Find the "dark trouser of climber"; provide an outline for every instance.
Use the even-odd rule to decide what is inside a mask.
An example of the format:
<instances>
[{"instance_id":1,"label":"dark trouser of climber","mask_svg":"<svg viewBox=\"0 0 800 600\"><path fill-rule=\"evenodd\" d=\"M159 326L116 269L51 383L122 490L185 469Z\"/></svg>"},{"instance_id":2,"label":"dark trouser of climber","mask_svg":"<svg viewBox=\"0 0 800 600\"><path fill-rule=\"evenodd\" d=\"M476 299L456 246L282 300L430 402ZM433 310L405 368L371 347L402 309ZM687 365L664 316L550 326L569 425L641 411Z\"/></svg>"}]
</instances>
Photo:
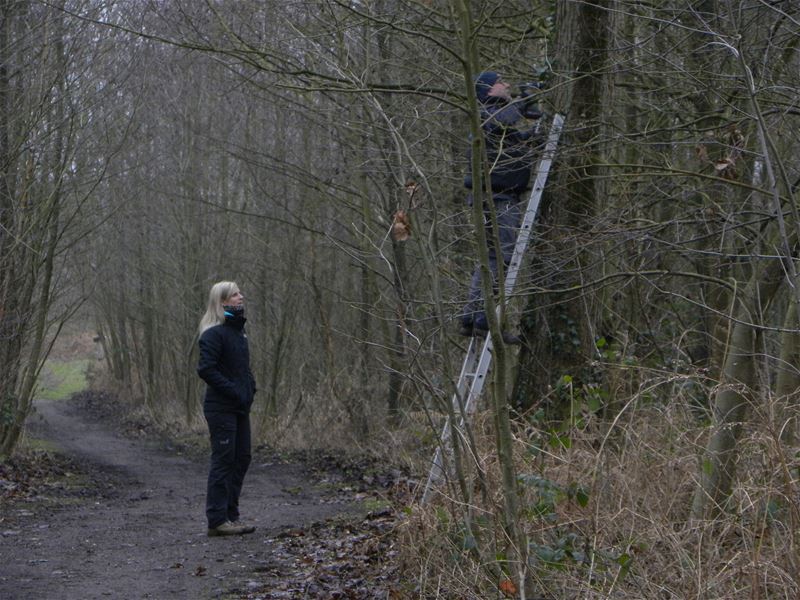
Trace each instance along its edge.
<instances>
[{"instance_id":1,"label":"dark trouser of climber","mask_svg":"<svg viewBox=\"0 0 800 600\"><path fill-rule=\"evenodd\" d=\"M497 222L500 252L495 247L495 239L489 207L484 206L484 221L488 247L489 265L493 279L493 289L497 292L498 253L502 258L504 266L508 267L512 258L521 217L521 212L518 195L495 194L493 199ZM459 331L460 335L484 335L488 328L488 323L484 307L480 265L477 265L473 273L469 287L468 300L461 313ZM504 334L507 343L519 343L518 338L509 334Z\"/></svg>"}]
</instances>

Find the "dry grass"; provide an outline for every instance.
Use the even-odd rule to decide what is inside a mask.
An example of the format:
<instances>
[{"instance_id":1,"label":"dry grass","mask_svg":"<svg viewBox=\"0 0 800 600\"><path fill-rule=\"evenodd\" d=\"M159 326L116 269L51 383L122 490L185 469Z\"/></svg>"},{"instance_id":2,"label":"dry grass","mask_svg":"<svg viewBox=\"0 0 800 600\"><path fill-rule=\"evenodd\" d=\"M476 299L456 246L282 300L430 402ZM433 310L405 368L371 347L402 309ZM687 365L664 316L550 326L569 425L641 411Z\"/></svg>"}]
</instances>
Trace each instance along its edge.
<instances>
[{"instance_id":1,"label":"dry grass","mask_svg":"<svg viewBox=\"0 0 800 600\"><path fill-rule=\"evenodd\" d=\"M568 445L550 443L549 436L532 427L520 428L516 441L517 472L521 475L520 491L521 523L531 545L528 598L661 598L665 599L800 598L798 508L800 504L800 454L798 448L779 442L768 419L774 412L753 410L742 433L738 471L731 510L713 522L690 522L689 509L698 482L699 466L707 431L683 402L673 401L666 405L629 409L613 426L590 419L569 431ZM509 551L500 534L501 488L487 415L475 424L491 497L487 506L477 491L469 504L441 497L435 506L415 511L404 530L406 567L420 580L420 598L497 598L498 577L490 572L496 554ZM463 530L466 517L480 534L475 551Z\"/></svg>"}]
</instances>

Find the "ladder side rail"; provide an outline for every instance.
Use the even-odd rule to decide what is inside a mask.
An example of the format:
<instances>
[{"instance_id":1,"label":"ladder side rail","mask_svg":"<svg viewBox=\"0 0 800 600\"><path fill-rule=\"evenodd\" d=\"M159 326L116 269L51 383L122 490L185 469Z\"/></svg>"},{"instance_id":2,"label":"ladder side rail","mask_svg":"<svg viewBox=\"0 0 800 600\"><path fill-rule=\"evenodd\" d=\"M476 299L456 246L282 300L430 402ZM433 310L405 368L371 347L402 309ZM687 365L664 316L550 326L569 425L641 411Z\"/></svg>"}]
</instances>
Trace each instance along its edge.
<instances>
[{"instance_id":1,"label":"ladder side rail","mask_svg":"<svg viewBox=\"0 0 800 600\"><path fill-rule=\"evenodd\" d=\"M553 119L552 127L538 166L536 176L527 207L516 241L513 255L506 273L505 282L506 300L510 296L514 289L521 264L529 243L533 225L538 213L539 206L553 160L563 126L564 118L561 114L556 114Z\"/></svg>"},{"instance_id":2,"label":"ladder side rail","mask_svg":"<svg viewBox=\"0 0 800 600\"><path fill-rule=\"evenodd\" d=\"M464 411L464 415L471 415L475 410L475 406L486 382L486 378L492 358L492 344L491 337L487 335L480 357L477 370L476 375L473 379L469 392L465 401ZM463 427L463 422L459 424Z\"/></svg>"},{"instance_id":3,"label":"ladder side rail","mask_svg":"<svg viewBox=\"0 0 800 600\"><path fill-rule=\"evenodd\" d=\"M466 395L470 388L469 379L477 376L479 370L481 354L478 353L478 346L482 343L478 338L472 337L470 342L465 359L462 365L461 371L456 389L451 400L453 413L461 418L462 412L462 408L467 404ZM451 425L450 418L448 417L443 428L442 436L440 438L440 449L449 439L451 431Z\"/></svg>"},{"instance_id":4,"label":"ladder side rail","mask_svg":"<svg viewBox=\"0 0 800 600\"><path fill-rule=\"evenodd\" d=\"M473 413L478 400L485 384L492 357L492 345L491 338L487 336L484 342L469 390L463 405L463 413L460 408L459 395L454 395L453 404L455 411L458 416L457 429L460 430L464 427L465 417ZM443 451L452 434L451 420L447 418L439 444L436 449L431 469L421 499L422 504L426 504L434 487L445 475L445 470L443 464Z\"/></svg>"},{"instance_id":5,"label":"ladder side rail","mask_svg":"<svg viewBox=\"0 0 800 600\"><path fill-rule=\"evenodd\" d=\"M420 500L421 504L427 504L435 487L444 477L442 445L437 446L435 451L432 465ZM446 428L449 432L449 420L446 425ZM442 439L442 444L445 443Z\"/></svg>"},{"instance_id":6,"label":"ladder side rail","mask_svg":"<svg viewBox=\"0 0 800 600\"><path fill-rule=\"evenodd\" d=\"M461 415L461 407L467 403L462 400L468 391L468 382L470 377L475 377L480 363L478 349L481 339L473 337L470 341L466 356L461 369L456 390L453 395L451 402L455 414ZM426 503L434 486L445 477L443 449L450 440L451 432L451 419L447 417L433 459L432 464L423 494L421 502Z\"/></svg>"},{"instance_id":7,"label":"ladder side rail","mask_svg":"<svg viewBox=\"0 0 800 600\"><path fill-rule=\"evenodd\" d=\"M479 362L479 352L478 348L481 342L480 338L472 337L469 344L465 358L460 371L455 393L452 398L452 404L454 412L458 413L460 405L459 399L464 397L468 384L469 378L474 376Z\"/></svg>"}]
</instances>

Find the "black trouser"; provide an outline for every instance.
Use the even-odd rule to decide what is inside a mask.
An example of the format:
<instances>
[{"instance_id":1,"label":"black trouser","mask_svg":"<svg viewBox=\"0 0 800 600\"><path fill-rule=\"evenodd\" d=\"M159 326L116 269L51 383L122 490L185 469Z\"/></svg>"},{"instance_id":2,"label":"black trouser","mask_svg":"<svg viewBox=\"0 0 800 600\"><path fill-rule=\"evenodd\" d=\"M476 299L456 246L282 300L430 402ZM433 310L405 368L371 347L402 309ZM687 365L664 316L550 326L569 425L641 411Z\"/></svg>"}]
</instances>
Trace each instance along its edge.
<instances>
[{"instance_id":1,"label":"black trouser","mask_svg":"<svg viewBox=\"0 0 800 600\"><path fill-rule=\"evenodd\" d=\"M203 412L209 428L211 447L211 457L207 488L206 513L209 528L214 528L227 521L236 521L239 516L238 504L243 481L251 460L251 434L249 416L235 413L217 412Z\"/></svg>"},{"instance_id":2,"label":"black trouser","mask_svg":"<svg viewBox=\"0 0 800 600\"><path fill-rule=\"evenodd\" d=\"M498 255L502 258L504 266L508 267L513 256L517 234L522 215L521 209L516 196L497 195L493 200L494 204L498 228L500 248L498 253L494 243L494 234L489 209L484 206L484 219L488 250L490 271L493 277L493 288L497 289ZM472 276L468 294L468 301L461 314L461 320L464 325L473 325L481 329L489 329L484 307L480 264L476 266Z\"/></svg>"}]
</instances>

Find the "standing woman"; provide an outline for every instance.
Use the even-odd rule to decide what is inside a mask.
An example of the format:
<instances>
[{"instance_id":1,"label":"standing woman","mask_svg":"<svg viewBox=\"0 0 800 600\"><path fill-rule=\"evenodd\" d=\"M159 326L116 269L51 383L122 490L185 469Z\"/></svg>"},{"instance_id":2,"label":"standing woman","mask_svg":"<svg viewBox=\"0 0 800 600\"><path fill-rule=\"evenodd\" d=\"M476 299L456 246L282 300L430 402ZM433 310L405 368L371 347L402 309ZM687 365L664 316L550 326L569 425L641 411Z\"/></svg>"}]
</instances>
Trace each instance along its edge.
<instances>
[{"instance_id":1,"label":"standing woman","mask_svg":"<svg viewBox=\"0 0 800 600\"><path fill-rule=\"evenodd\" d=\"M251 460L251 435L249 413L256 389L255 381L250 368L248 342L245 333L244 298L235 282L222 281L213 285L210 291L207 310L200 323L200 356L197 372L207 385L204 401L204 414L210 433L211 457L207 488L206 509L209 536L239 535L253 532L255 527L239 524L239 498L244 478Z\"/></svg>"}]
</instances>

